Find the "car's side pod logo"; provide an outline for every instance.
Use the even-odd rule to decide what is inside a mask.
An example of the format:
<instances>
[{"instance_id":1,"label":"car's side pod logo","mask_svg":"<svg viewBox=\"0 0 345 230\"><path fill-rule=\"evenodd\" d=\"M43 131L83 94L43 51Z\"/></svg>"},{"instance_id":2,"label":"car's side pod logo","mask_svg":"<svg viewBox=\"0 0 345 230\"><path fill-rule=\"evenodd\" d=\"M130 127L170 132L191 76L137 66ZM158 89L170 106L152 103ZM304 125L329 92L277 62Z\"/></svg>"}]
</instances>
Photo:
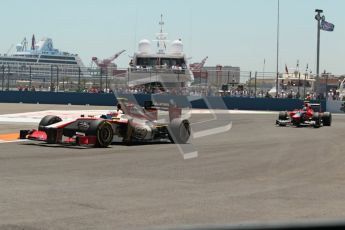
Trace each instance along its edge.
<instances>
[{"instance_id":1,"label":"car's side pod logo","mask_svg":"<svg viewBox=\"0 0 345 230\"><path fill-rule=\"evenodd\" d=\"M78 121L78 129L81 131L87 131L89 129L90 125L88 122L84 121L80 121L79 123Z\"/></svg>"}]
</instances>

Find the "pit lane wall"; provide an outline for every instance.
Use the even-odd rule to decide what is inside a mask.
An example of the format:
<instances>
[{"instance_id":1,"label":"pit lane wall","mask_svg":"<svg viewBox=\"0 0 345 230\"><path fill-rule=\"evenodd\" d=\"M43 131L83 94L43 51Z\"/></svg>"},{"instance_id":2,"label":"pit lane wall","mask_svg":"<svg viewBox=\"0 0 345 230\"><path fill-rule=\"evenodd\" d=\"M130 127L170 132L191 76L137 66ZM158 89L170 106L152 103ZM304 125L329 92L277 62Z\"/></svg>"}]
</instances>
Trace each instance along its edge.
<instances>
[{"instance_id":1,"label":"pit lane wall","mask_svg":"<svg viewBox=\"0 0 345 230\"><path fill-rule=\"evenodd\" d=\"M144 105L144 101L151 100L152 96L156 102L157 101L164 103L169 103L172 99L179 107L189 107L203 109L207 109L209 104L212 105L212 109L224 109L224 104L227 109L250 110L276 111L289 110L302 107L304 101L296 99L255 98L227 97L222 97L224 103L225 104L219 103L219 97L210 96L206 97L194 96L155 95L141 94L122 94L117 97L128 97L137 100L140 105ZM85 105L91 105L114 106L117 102L115 94L91 93L79 93L57 92L41 92L19 91L0 91L0 103L29 103L34 104L38 103L43 104L62 104ZM326 109L326 101L321 101L321 105L324 112Z\"/></svg>"}]
</instances>

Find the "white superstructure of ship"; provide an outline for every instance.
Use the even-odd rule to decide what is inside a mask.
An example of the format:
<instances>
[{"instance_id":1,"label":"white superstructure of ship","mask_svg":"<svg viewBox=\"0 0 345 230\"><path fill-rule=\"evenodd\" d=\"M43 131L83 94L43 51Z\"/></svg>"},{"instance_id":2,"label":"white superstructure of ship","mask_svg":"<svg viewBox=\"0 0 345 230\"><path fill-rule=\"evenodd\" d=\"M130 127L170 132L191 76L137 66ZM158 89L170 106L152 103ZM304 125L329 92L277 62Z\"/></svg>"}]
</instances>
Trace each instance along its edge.
<instances>
[{"instance_id":1,"label":"white superstructure of ship","mask_svg":"<svg viewBox=\"0 0 345 230\"><path fill-rule=\"evenodd\" d=\"M315 85L315 78L309 73L308 72L302 73L300 71L294 70L293 71L289 70L288 72L280 74L278 78L278 95L283 96L290 94L294 96L298 95L299 94L300 96L305 97L306 95L314 93ZM275 97L276 93L276 87L275 84L269 92L271 96Z\"/></svg>"},{"instance_id":2,"label":"white superstructure of ship","mask_svg":"<svg viewBox=\"0 0 345 230\"><path fill-rule=\"evenodd\" d=\"M29 67L32 72L32 76L35 78L41 78L49 76L51 73L52 69L60 71L61 74L66 74L71 76L76 75L80 72L84 75L86 75L84 65L82 61L77 54L73 54L66 52L62 52L57 49L53 47L53 40L50 38L43 38L37 41L36 42L35 37L33 34L31 42L31 46L29 46L26 38L24 38L22 42L16 45L16 51L12 54L6 54L0 55L0 67L5 68L15 77L17 72L28 72Z\"/></svg>"},{"instance_id":3,"label":"white superstructure of ship","mask_svg":"<svg viewBox=\"0 0 345 230\"><path fill-rule=\"evenodd\" d=\"M183 50L183 44L181 39L174 40L169 46L167 38L167 33L162 32L164 23L161 14L161 19L159 23L160 27L160 32L156 34L156 40L152 40L157 44L157 52L153 51L152 43L148 40L144 39L139 42L138 52L134 53L131 61L127 80L129 86L133 86L154 84L158 84L166 88L175 87L187 87L192 83L194 79L192 71L191 71L187 62L187 58Z\"/></svg>"}]
</instances>

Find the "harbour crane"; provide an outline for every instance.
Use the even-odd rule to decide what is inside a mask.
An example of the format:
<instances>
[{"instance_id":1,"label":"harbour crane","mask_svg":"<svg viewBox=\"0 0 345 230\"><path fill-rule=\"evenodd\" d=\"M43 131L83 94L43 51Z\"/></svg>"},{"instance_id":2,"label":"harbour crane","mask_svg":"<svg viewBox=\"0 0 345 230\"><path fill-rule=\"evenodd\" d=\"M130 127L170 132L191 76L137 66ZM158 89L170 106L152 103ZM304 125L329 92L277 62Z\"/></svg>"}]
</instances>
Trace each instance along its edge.
<instances>
[{"instance_id":1,"label":"harbour crane","mask_svg":"<svg viewBox=\"0 0 345 230\"><path fill-rule=\"evenodd\" d=\"M103 68L108 68L116 58L118 58L124 51L125 53L125 50L121 50L121 51L108 58L102 60L98 60L98 58L96 57L92 57L92 60L98 67Z\"/></svg>"}]
</instances>

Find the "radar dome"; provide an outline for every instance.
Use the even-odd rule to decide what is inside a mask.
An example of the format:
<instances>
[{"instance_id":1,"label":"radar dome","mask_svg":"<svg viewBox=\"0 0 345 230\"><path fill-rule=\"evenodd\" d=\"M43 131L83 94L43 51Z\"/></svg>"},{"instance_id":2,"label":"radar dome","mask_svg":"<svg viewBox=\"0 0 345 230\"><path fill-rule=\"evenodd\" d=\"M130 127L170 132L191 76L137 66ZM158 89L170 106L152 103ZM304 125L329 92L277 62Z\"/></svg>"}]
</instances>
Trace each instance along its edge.
<instances>
[{"instance_id":1,"label":"radar dome","mask_svg":"<svg viewBox=\"0 0 345 230\"><path fill-rule=\"evenodd\" d=\"M17 44L16 47L17 52L18 52L22 51L23 47L23 45L21 44Z\"/></svg>"},{"instance_id":2,"label":"radar dome","mask_svg":"<svg viewBox=\"0 0 345 230\"><path fill-rule=\"evenodd\" d=\"M151 49L151 44L149 40L145 39L144 39L140 41L139 44L138 50L139 48L139 53L150 53Z\"/></svg>"},{"instance_id":3,"label":"radar dome","mask_svg":"<svg viewBox=\"0 0 345 230\"><path fill-rule=\"evenodd\" d=\"M176 40L172 42L171 47L171 53L175 54L179 54L183 53L183 44L181 40Z\"/></svg>"}]
</instances>

